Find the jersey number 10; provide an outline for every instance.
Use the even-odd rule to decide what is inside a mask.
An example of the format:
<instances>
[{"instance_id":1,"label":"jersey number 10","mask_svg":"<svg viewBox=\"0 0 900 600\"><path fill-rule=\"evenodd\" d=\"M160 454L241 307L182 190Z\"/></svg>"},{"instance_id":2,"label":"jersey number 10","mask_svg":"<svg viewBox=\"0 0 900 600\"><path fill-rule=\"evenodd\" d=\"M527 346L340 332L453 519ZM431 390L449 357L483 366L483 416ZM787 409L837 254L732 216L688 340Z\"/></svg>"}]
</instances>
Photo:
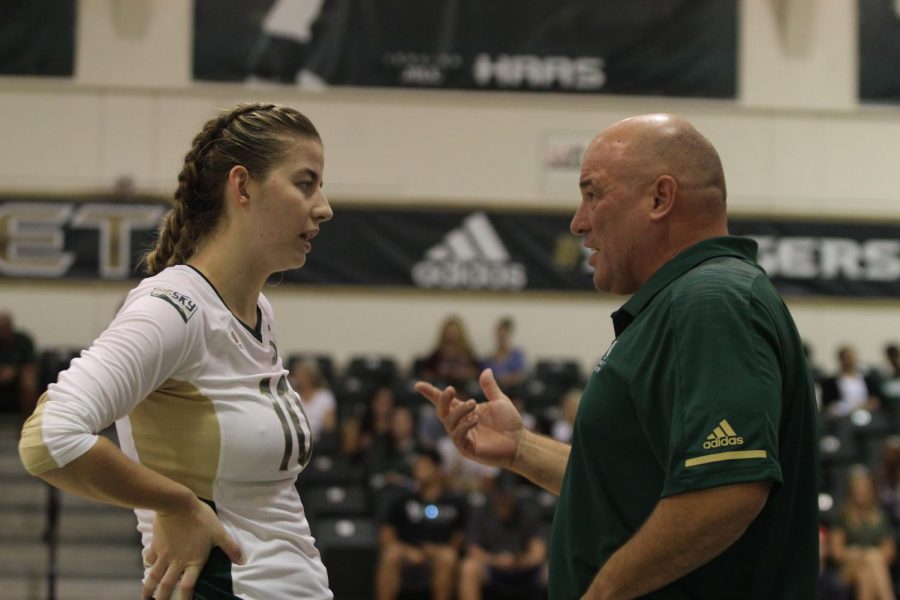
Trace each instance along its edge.
<instances>
[{"instance_id":1,"label":"jersey number 10","mask_svg":"<svg viewBox=\"0 0 900 600\"><path fill-rule=\"evenodd\" d=\"M298 453L298 465L305 466L308 462L311 454L312 444L307 438L301 423L301 418L309 431L309 422L303 409L299 396L292 390L288 384L286 376L282 375L277 382L277 397L272 391L271 387L272 377L262 378L259 385L260 391L270 399L283 428L285 445L283 457L279 470L286 471L293 451L293 435L291 429L291 424L296 435L299 448ZM286 414L290 416L290 423Z\"/></svg>"}]
</instances>

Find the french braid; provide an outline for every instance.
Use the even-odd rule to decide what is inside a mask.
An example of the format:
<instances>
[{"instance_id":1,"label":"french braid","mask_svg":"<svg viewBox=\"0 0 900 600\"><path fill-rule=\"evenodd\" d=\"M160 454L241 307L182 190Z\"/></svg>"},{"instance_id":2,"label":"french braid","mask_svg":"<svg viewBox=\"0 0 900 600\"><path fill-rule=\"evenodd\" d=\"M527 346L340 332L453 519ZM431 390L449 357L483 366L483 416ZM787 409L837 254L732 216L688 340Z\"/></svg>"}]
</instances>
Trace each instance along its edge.
<instances>
[{"instance_id":1,"label":"french braid","mask_svg":"<svg viewBox=\"0 0 900 600\"><path fill-rule=\"evenodd\" d=\"M200 241L217 226L223 209L223 192L228 173L234 165L243 165L253 177L264 178L270 169L281 159L290 140L298 136L322 141L312 122L296 110L271 104L243 104L208 121L194 139L185 157L169 212L165 216L155 245L144 257L147 273L153 276L169 266L185 263L194 253Z\"/></svg>"}]
</instances>

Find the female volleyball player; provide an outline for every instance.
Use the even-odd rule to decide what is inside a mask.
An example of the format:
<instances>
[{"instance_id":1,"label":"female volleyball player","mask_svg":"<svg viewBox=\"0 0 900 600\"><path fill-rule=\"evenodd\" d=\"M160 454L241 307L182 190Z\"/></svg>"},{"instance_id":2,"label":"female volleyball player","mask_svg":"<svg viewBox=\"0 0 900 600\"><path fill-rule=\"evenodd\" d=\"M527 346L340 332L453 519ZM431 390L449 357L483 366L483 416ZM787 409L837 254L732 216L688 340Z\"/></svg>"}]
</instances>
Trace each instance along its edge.
<instances>
[{"instance_id":1,"label":"female volleyball player","mask_svg":"<svg viewBox=\"0 0 900 600\"><path fill-rule=\"evenodd\" d=\"M293 483L310 456L311 433L298 396L289 386L276 341L272 307L260 291L270 274L303 266L321 224L333 216L322 190L324 155L320 136L308 118L288 107L244 104L209 121L195 138L178 178L179 184L155 248L145 257L149 276L131 291L111 325L50 387L24 428L19 452L27 469L59 488L94 499L136 509L146 565L143 598L169 599L177 589L182 598L331 599L327 576ZM121 450L96 433L116 421Z\"/></svg>"}]
</instances>

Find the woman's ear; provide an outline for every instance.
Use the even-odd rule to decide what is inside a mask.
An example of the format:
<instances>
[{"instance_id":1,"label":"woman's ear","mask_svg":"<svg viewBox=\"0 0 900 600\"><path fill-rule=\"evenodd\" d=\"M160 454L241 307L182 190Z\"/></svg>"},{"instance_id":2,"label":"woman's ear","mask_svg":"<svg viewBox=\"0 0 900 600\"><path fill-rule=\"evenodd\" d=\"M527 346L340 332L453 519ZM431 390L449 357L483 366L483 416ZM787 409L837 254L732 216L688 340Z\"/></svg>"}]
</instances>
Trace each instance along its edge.
<instances>
[{"instance_id":1,"label":"woman's ear","mask_svg":"<svg viewBox=\"0 0 900 600\"><path fill-rule=\"evenodd\" d=\"M250 200L250 196L248 192L250 177L249 173L245 167L241 165L235 165L228 173L226 188L230 195L240 204L247 204Z\"/></svg>"}]
</instances>

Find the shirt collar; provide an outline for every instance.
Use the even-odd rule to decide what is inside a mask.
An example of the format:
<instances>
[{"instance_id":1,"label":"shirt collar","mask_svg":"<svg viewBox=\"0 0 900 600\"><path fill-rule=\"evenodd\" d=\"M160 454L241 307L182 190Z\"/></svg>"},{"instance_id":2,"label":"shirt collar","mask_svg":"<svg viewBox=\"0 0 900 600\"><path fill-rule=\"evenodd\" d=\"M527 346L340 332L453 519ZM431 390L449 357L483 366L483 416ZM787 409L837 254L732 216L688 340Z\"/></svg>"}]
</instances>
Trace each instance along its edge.
<instances>
[{"instance_id":1,"label":"shirt collar","mask_svg":"<svg viewBox=\"0 0 900 600\"><path fill-rule=\"evenodd\" d=\"M617 338L650 303L657 294L675 280L703 262L718 257L731 256L755 263L758 247L757 241L748 238L729 236L706 239L682 251L663 265L650 278L621 308L612 314L614 328Z\"/></svg>"}]
</instances>

